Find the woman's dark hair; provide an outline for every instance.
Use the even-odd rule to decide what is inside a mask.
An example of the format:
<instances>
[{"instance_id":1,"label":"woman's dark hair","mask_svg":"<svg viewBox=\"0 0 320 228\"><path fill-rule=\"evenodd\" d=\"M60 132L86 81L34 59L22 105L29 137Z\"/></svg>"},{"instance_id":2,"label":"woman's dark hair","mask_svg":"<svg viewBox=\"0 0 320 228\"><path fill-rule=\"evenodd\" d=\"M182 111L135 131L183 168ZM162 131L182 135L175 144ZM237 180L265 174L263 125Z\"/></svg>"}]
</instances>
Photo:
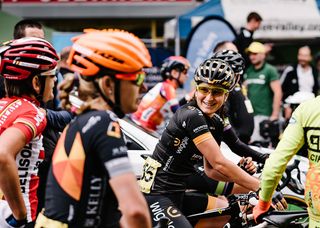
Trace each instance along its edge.
<instances>
[{"instance_id":1,"label":"woman's dark hair","mask_svg":"<svg viewBox=\"0 0 320 228\"><path fill-rule=\"evenodd\" d=\"M231 41L223 40L225 41L221 41L217 43L213 50L213 53L217 52L217 51L222 49L222 47L223 47L228 43L233 43ZM223 49L225 49L224 47Z\"/></svg>"},{"instance_id":2,"label":"woman's dark hair","mask_svg":"<svg viewBox=\"0 0 320 228\"><path fill-rule=\"evenodd\" d=\"M31 76L24 80L16 80L4 79L5 88L6 92L6 95L9 97L17 96L17 97L34 95L36 97L38 96L35 91L32 85L32 81L35 76ZM42 76L39 76L39 80L42 92L44 90L46 77Z\"/></svg>"}]
</instances>

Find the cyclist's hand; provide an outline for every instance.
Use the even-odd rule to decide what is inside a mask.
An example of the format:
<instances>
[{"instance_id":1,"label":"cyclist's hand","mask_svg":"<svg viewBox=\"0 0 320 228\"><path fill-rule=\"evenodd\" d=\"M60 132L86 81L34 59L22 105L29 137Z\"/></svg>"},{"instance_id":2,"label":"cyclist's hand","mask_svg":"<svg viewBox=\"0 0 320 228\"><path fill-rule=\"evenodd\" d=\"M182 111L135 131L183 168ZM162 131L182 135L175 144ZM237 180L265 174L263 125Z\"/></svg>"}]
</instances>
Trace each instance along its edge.
<instances>
[{"instance_id":1,"label":"cyclist's hand","mask_svg":"<svg viewBox=\"0 0 320 228\"><path fill-rule=\"evenodd\" d=\"M261 219L262 215L263 215L268 212L268 211L270 207L270 202L267 202L263 201L260 199L258 203L253 209L253 214L254 220L258 223L262 222L261 221Z\"/></svg>"},{"instance_id":2,"label":"cyclist's hand","mask_svg":"<svg viewBox=\"0 0 320 228\"><path fill-rule=\"evenodd\" d=\"M288 206L286 201L284 197L283 198L283 194L279 191L275 191L272 197L272 207L276 210L282 211L286 209L287 209Z\"/></svg>"},{"instance_id":3,"label":"cyclist's hand","mask_svg":"<svg viewBox=\"0 0 320 228\"><path fill-rule=\"evenodd\" d=\"M251 157L249 157L243 158L245 157L241 158L240 163L239 161L239 166L243 169L248 173L252 175L257 172L257 168L254 164Z\"/></svg>"},{"instance_id":4,"label":"cyclist's hand","mask_svg":"<svg viewBox=\"0 0 320 228\"><path fill-rule=\"evenodd\" d=\"M278 120L278 116L270 116L269 119L270 121L274 121Z\"/></svg>"},{"instance_id":5,"label":"cyclist's hand","mask_svg":"<svg viewBox=\"0 0 320 228\"><path fill-rule=\"evenodd\" d=\"M12 227L23 227L27 224L27 220L26 218L22 220L16 220L12 214L7 218L6 217L6 222Z\"/></svg>"}]
</instances>

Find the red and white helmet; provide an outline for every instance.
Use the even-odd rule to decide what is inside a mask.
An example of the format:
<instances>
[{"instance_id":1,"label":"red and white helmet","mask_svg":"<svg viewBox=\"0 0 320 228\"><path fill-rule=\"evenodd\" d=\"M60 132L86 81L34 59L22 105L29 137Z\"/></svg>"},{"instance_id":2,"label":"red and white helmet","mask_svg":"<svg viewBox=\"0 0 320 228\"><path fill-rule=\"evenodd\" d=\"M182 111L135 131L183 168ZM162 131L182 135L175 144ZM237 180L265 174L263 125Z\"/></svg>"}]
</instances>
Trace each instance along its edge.
<instances>
[{"instance_id":1,"label":"red and white helmet","mask_svg":"<svg viewBox=\"0 0 320 228\"><path fill-rule=\"evenodd\" d=\"M160 71L160 73L164 80L171 77L171 72L173 69L177 69L180 71L188 70L190 67L190 62L185 58L181 56L170 56L163 61Z\"/></svg>"},{"instance_id":2,"label":"red and white helmet","mask_svg":"<svg viewBox=\"0 0 320 228\"><path fill-rule=\"evenodd\" d=\"M4 78L14 80L23 80L31 76L38 75L54 75L56 71L59 58L55 50L51 44L47 41L43 39L39 38L31 37L24 38L13 40L3 43L0 49L0 73Z\"/></svg>"}]
</instances>

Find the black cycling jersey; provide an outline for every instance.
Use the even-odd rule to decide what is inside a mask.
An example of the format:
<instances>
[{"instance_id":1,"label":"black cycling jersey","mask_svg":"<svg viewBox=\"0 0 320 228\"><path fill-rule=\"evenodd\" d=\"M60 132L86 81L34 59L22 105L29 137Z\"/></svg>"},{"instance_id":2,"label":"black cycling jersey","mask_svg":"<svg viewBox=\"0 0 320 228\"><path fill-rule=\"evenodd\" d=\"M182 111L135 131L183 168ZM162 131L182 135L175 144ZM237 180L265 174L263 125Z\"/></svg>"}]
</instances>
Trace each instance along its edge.
<instances>
[{"instance_id":1,"label":"black cycling jersey","mask_svg":"<svg viewBox=\"0 0 320 228\"><path fill-rule=\"evenodd\" d=\"M227 109L227 115L229 118L231 124L235 130L238 136L243 142L248 143L252 134L254 127L253 109L249 111L246 102L249 102L244 95L241 90L241 86L238 84L233 91L230 92L226 103Z\"/></svg>"},{"instance_id":2,"label":"black cycling jersey","mask_svg":"<svg viewBox=\"0 0 320 228\"><path fill-rule=\"evenodd\" d=\"M223 140L233 152L240 156L245 157L252 157L253 161L256 161L260 163L264 163L267 158L268 158L269 154L266 154L258 152L251 148L246 144L241 141L237 136L235 132L232 127L228 128L225 128L225 129L223 133Z\"/></svg>"},{"instance_id":3,"label":"black cycling jersey","mask_svg":"<svg viewBox=\"0 0 320 228\"><path fill-rule=\"evenodd\" d=\"M71 227L119 227L119 220L121 215L118 209L118 202L109 184L109 180L114 177L132 171L127 154L127 149L115 114L109 111L90 111L75 118L65 129L60 138L52 158L52 165L49 172L46 191L45 208L44 215L48 218L66 223Z\"/></svg>"},{"instance_id":4,"label":"black cycling jersey","mask_svg":"<svg viewBox=\"0 0 320 228\"><path fill-rule=\"evenodd\" d=\"M159 142L156 147L151 159L147 160L144 166L144 174L139 182L143 192L149 193L151 189L151 193L163 193L184 192L186 189L186 178L195 172L194 165L200 160L202 160L202 155L196 146L198 144L214 136L217 142L220 143L224 124L223 120L216 114L211 118L203 114L197 106L195 101L192 101L181 107L170 120L168 125L162 134Z\"/></svg>"},{"instance_id":5,"label":"black cycling jersey","mask_svg":"<svg viewBox=\"0 0 320 228\"><path fill-rule=\"evenodd\" d=\"M241 142L233 130L227 119L223 120L220 116L216 114L211 118L206 115L197 107L196 102L193 100L180 108L175 114L164 131L158 143L152 156L147 158L144 167L143 174L139 182L141 189L145 194L152 217L153 225L156 225L160 218L168 216L171 227L192 227L183 214L197 213L202 212L206 209L207 201L206 193L223 194L228 195L231 191L234 183L226 183L217 181L210 178L205 175L203 169L196 167L203 164L203 156L196 146L198 144L210 138L214 138L220 146L221 140L223 140L239 154L243 155L252 156L257 160L265 160L260 154ZM205 193L205 195L200 194L193 196L186 195L185 191L188 187ZM174 210L174 215L170 212ZM189 205L193 205L192 209Z\"/></svg>"}]
</instances>

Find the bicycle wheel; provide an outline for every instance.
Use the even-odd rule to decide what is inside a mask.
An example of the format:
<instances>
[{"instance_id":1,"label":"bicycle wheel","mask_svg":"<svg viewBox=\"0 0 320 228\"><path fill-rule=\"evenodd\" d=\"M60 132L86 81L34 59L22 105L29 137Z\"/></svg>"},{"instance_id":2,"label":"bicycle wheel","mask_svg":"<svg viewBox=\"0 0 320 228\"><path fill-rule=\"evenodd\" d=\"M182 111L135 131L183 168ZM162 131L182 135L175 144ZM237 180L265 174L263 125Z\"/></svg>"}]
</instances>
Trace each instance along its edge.
<instances>
[{"instance_id":1,"label":"bicycle wheel","mask_svg":"<svg viewBox=\"0 0 320 228\"><path fill-rule=\"evenodd\" d=\"M284 195L285 200L287 201L288 205L287 211L296 211L307 210L307 205L304 200L298 197L291 195ZM288 226L293 228L297 227L308 227L308 218L302 218L293 222Z\"/></svg>"},{"instance_id":2,"label":"bicycle wheel","mask_svg":"<svg viewBox=\"0 0 320 228\"><path fill-rule=\"evenodd\" d=\"M302 199L298 197L291 195L286 195L285 193L284 197L288 204L288 209L286 210L290 211L305 210L307 209L307 205L304 200L305 199Z\"/></svg>"}]
</instances>

